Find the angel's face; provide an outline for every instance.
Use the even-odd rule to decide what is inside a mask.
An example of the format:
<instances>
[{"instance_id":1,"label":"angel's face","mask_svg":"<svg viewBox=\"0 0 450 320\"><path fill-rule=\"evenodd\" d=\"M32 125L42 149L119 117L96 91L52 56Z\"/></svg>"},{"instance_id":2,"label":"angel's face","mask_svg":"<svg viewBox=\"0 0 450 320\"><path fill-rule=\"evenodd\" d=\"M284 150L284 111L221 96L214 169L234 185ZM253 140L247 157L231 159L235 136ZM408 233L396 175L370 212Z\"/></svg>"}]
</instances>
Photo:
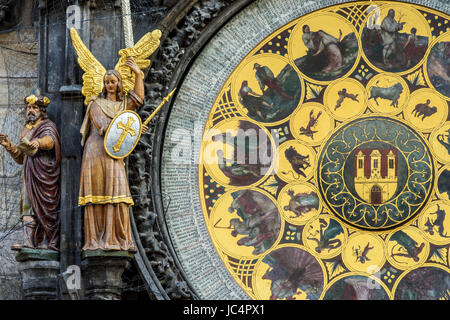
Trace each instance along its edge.
<instances>
[{"instance_id":1,"label":"angel's face","mask_svg":"<svg viewBox=\"0 0 450 320\"><path fill-rule=\"evenodd\" d=\"M112 74L107 74L104 79L105 86L108 93L111 94L116 94L119 81L117 77Z\"/></svg>"}]
</instances>

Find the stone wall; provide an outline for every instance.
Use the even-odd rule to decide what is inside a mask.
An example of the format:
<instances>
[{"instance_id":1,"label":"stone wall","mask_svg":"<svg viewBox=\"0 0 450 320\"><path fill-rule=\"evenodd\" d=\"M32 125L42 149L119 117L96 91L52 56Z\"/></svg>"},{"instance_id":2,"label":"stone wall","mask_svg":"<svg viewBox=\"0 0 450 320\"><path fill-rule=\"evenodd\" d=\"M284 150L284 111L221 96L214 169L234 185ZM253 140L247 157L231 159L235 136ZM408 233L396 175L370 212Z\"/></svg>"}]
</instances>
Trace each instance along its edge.
<instances>
[{"instance_id":1,"label":"stone wall","mask_svg":"<svg viewBox=\"0 0 450 320\"><path fill-rule=\"evenodd\" d=\"M37 84L37 52L38 48L35 27L32 22L33 1L28 1L22 7L21 22L13 28L5 30L0 30L0 132L8 135L13 142L17 142L24 118L23 99ZM12 244L21 240L21 230L19 222L20 205L22 182L22 168L14 162L1 147L0 152L0 299L21 299L20 277L14 255L10 248Z\"/></svg>"}]
</instances>

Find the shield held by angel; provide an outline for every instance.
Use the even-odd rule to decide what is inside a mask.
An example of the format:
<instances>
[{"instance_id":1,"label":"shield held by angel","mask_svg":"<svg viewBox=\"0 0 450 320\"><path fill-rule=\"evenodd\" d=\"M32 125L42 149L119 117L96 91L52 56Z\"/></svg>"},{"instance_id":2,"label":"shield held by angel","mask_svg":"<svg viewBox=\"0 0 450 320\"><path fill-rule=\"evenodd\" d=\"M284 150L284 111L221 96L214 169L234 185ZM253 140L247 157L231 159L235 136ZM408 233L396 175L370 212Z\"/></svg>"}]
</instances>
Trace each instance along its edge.
<instances>
[{"instance_id":1,"label":"shield held by angel","mask_svg":"<svg viewBox=\"0 0 450 320\"><path fill-rule=\"evenodd\" d=\"M114 159L107 154L104 148L104 136L111 121L117 114L125 110L135 110L143 104L144 96L144 81L142 69L147 68L150 64L150 60L146 59L159 47L161 31L155 30L146 34L131 48L122 49L118 53L120 57L118 62L113 70L106 70L84 44L75 29L70 29L72 42L78 57L78 62L84 73L82 77L83 81L82 93L85 98L84 103L87 107L86 114L81 128L83 152L78 203L86 208L84 213L85 241L83 251L89 250L120 251L136 252L136 248L132 240L129 216L129 206L135 205L129 189L125 167L122 159ZM147 126L142 126L143 131L147 130Z\"/></svg>"}]
</instances>

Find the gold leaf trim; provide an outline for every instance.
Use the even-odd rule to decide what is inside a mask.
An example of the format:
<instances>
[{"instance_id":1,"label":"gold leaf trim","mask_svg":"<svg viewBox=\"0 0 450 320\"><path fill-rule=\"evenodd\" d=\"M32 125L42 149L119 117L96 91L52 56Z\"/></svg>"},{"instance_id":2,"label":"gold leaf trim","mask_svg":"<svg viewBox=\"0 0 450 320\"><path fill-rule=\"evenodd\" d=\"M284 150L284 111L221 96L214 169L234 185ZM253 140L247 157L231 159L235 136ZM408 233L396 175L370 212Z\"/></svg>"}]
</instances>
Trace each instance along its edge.
<instances>
[{"instance_id":1,"label":"gold leaf trim","mask_svg":"<svg viewBox=\"0 0 450 320\"><path fill-rule=\"evenodd\" d=\"M95 204L117 203L125 203L130 205L134 205L134 203L133 199L129 196L99 196L89 195L87 196L78 198L78 205Z\"/></svg>"}]
</instances>

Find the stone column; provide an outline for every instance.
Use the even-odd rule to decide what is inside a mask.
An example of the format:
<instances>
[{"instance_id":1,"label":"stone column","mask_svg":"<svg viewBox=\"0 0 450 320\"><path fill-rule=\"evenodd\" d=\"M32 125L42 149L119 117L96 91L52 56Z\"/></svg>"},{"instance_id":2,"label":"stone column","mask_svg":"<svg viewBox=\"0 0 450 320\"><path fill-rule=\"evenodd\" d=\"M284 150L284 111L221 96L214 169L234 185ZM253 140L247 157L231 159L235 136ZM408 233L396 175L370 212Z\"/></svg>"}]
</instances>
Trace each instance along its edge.
<instances>
[{"instance_id":1,"label":"stone column","mask_svg":"<svg viewBox=\"0 0 450 320\"><path fill-rule=\"evenodd\" d=\"M18 268L21 275L23 299L28 300L56 300L58 297L58 278L60 271L59 255L56 251L48 250L32 249L22 248L16 256L16 259L19 263Z\"/></svg>"},{"instance_id":2,"label":"stone column","mask_svg":"<svg viewBox=\"0 0 450 320\"><path fill-rule=\"evenodd\" d=\"M133 255L127 252L121 251L107 252L100 250L94 251L87 251L82 254L84 258L81 264L81 271L84 288L84 296L86 300L121 300L121 296L123 287L122 275L125 269L129 267Z\"/></svg>"}]
</instances>

